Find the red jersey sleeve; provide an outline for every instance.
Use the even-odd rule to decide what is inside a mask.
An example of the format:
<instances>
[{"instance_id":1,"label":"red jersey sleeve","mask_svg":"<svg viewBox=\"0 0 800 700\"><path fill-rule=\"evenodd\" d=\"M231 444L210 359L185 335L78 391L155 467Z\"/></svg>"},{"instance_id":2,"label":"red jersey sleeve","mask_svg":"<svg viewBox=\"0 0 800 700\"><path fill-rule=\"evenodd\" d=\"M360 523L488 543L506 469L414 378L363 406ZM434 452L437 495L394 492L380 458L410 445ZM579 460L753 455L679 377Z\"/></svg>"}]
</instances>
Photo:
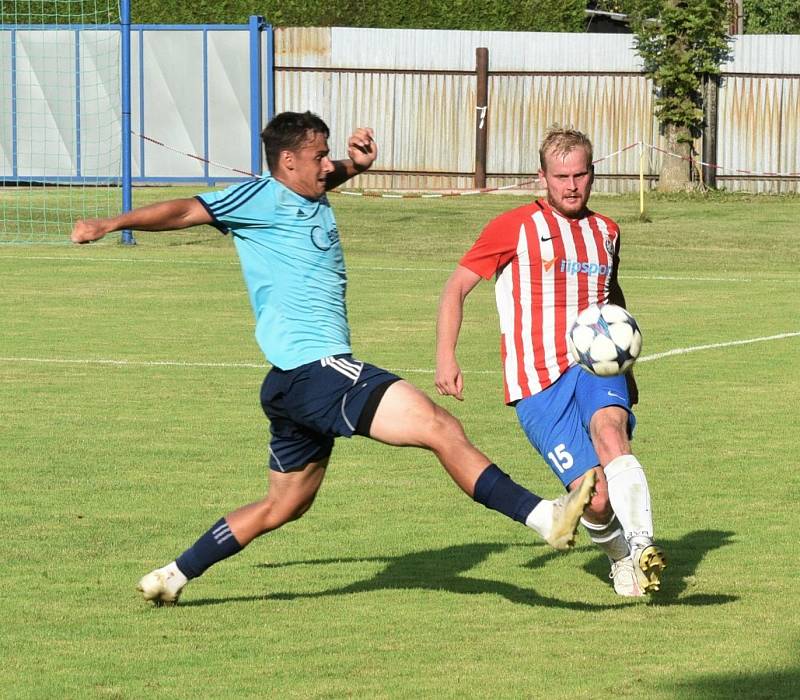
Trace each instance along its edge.
<instances>
[{"instance_id":1,"label":"red jersey sleeve","mask_svg":"<svg viewBox=\"0 0 800 700\"><path fill-rule=\"evenodd\" d=\"M461 259L459 264L488 280L498 271L511 261L516 254L520 233L524 228L524 219L518 214L519 210L512 210L492 220L483 230L477 240Z\"/></svg>"}]
</instances>

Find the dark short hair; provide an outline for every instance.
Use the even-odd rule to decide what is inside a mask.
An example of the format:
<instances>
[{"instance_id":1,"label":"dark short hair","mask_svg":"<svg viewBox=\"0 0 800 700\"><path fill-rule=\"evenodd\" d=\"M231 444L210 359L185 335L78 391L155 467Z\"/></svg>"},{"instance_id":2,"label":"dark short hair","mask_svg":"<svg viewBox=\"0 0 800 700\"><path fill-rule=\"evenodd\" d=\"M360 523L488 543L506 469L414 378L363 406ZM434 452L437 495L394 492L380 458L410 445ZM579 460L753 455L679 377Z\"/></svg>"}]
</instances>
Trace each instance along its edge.
<instances>
[{"instance_id":1,"label":"dark short hair","mask_svg":"<svg viewBox=\"0 0 800 700\"><path fill-rule=\"evenodd\" d=\"M271 172L275 169L279 161L280 153L285 150L296 151L315 133L321 133L327 139L330 133L328 126L320 117L309 111L303 113L295 112L284 112L277 115L270 121L261 133L261 138L264 145L265 154L268 166Z\"/></svg>"}]
</instances>

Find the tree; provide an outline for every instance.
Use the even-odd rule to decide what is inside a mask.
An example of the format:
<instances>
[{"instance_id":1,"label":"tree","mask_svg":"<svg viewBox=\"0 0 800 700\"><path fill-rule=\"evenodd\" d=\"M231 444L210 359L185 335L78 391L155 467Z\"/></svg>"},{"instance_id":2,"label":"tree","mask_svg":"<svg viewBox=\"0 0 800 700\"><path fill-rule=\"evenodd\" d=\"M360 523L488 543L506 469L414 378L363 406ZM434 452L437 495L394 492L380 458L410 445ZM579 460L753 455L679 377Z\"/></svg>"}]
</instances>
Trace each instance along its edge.
<instances>
[{"instance_id":1,"label":"tree","mask_svg":"<svg viewBox=\"0 0 800 700\"><path fill-rule=\"evenodd\" d=\"M745 34L800 34L800 3L796 0L743 0L745 27Z\"/></svg>"},{"instance_id":2,"label":"tree","mask_svg":"<svg viewBox=\"0 0 800 700\"><path fill-rule=\"evenodd\" d=\"M703 105L704 83L719 80L720 66L730 55L730 40L727 34L730 17L730 6L728 0L624 0L607 4L630 15L636 48L643 62L645 74L653 80L655 95L655 113L667 142L668 150L688 159L692 152L693 139L700 135L704 120ZM669 157L664 160L659 180L659 190L672 191L688 188L689 183L689 170L685 160Z\"/></svg>"}]
</instances>

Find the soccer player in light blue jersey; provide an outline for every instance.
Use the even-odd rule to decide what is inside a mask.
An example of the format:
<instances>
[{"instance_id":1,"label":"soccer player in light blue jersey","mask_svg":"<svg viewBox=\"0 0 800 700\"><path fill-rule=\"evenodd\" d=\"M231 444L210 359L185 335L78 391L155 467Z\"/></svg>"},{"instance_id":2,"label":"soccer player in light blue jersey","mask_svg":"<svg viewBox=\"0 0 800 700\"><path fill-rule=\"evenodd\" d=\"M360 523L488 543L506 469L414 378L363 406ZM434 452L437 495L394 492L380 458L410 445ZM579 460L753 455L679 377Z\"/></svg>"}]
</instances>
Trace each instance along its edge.
<instances>
[{"instance_id":1,"label":"soccer player in light blue jersey","mask_svg":"<svg viewBox=\"0 0 800 700\"><path fill-rule=\"evenodd\" d=\"M176 560L143 576L138 586L145 599L159 605L176 603L186 583L219 561L235 554L256 538L302 516L310 508L324 478L336 438L360 435L391 445L420 447L432 451L458 486L476 501L532 528L557 550L572 547L580 518L593 493L593 481L587 477L582 488L548 501L522 488L469 442L458 420L414 386L392 373L358 359L352 353L345 301L347 279L339 232L326 192L371 167L377 156L377 146L371 128L357 128L347 141L348 159L334 161L329 156L327 125L313 113L284 112L271 120L262 134L270 175L234 185L222 191L150 205L112 218L76 222L71 236L74 243L88 243L120 229L163 231L208 224L233 237L255 317L257 342L272 366L261 387L261 404L270 422L269 481L266 497L223 516Z\"/></svg>"}]
</instances>

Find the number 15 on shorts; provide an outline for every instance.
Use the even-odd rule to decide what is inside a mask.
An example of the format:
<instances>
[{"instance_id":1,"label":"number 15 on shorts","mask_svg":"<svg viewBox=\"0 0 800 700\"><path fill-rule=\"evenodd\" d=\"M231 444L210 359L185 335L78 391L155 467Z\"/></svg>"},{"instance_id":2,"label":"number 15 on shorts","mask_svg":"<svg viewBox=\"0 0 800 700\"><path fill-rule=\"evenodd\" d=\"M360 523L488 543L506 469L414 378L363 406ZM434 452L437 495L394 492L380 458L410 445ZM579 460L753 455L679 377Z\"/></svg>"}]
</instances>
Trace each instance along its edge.
<instances>
[{"instance_id":1,"label":"number 15 on shorts","mask_svg":"<svg viewBox=\"0 0 800 700\"><path fill-rule=\"evenodd\" d=\"M575 462L570 452L566 450L566 444L562 443L558 445L551 451L547 453L547 457L558 471L562 473L571 468Z\"/></svg>"}]
</instances>

